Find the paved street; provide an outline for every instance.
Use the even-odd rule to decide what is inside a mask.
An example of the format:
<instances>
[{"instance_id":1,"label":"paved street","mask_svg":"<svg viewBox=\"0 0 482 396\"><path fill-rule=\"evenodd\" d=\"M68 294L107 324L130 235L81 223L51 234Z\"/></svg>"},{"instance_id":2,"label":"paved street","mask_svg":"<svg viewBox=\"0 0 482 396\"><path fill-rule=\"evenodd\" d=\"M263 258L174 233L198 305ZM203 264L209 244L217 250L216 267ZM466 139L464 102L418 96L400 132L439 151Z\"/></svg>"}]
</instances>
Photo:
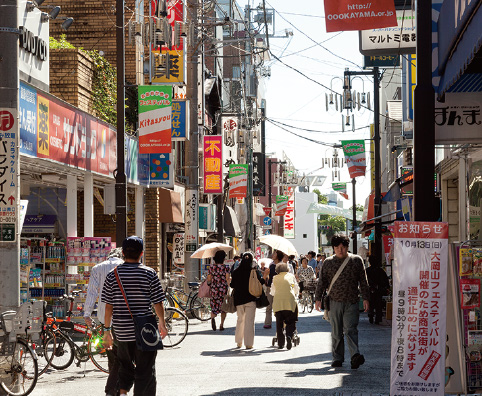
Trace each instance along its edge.
<instances>
[{"instance_id":1,"label":"paved street","mask_svg":"<svg viewBox=\"0 0 482 396\"><path fill-rule=\"evenodd\" d=\"M360 333L360 351L365 355L366 363L357 370L351 370L348 357L342 369L331 369L331 356L330 325L322 319L321 313L300 314L298 329L301 339L300 345L290 350L279 350L271 344L276 329L263 330L264 310L257 310L255 346L253 350L235 349L234 334L236 314L228 314L225 332L211 331L210 322L200 322L191 318L188 336L177 348L160 351L157 360L158 395L344 395L389 395L390 341L391 326L377 326L369 324L366 314L361 314ZM60 396L76 394L93 395L103 395L106 375L95 370L93 364L88 362L84 368L71 367L63 372L51 371L41 377L32 395L45 396Z\"/></svg>"}]
</instances>

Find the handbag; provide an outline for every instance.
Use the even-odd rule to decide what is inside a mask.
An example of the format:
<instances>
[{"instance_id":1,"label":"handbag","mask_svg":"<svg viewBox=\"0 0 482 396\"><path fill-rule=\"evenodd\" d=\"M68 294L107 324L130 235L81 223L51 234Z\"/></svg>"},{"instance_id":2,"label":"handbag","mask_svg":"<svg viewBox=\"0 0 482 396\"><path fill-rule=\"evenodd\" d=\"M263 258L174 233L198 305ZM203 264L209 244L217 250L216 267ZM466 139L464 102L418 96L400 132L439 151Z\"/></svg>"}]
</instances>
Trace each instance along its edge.
<instances>
[{"instance_id":1,"label":"handbag","mask_svg":"<svg viewBox=\"0 0 482 396\"><path fill-rule=\"evenodd\" d=\"M134 323L136 342L137 349L144 351L154 351L163 349L162 339L159 332L157 322L153 314L146 316L133 315L130 309L126 295L118 273L117 268L114 269L116 279L122 293L128 309Z\"/></svg>"},{"instance_id":2,"label":"handbag","mask_svg":"<svg viewBox=\"0 0 482 396\"><path fill-rule=\"evenodd\" d=\"M330 320L329 316L330 306L330 299L329 294L333 285L336 281L341 273L344 269L348 262L351 257L351 254L348 254L348 255L332 279L328 290L322 299L323 315L323 319L327 320L328 321Z\"/></svg>"},{"instance_id":3,"label":"handbag","mask_svg":"<svg viewBox=\"0 0 482 396\"><path fill-rule=\"evenodd\" d=\"M264 308L268 306L269 306L269 301L264 291L262 289L262 292L260 296L256 299L256 308Z\"/></svg>"},{"instance_id":4,"label":"handbag","mask_svg":"<svg viewBox=\"0 0 482 396\"><path fill-rule=\"evenodd\" d=\"M262 294L263 290L262 285L259 280L257 275L257 271L256 269L252 269L250 274L249 283L249 287L248 289L250 294L255 297L260 297Z\"/></svg>"},{"instance_id":5,"label":"handbag","mask_svg":"<svg viewBox=\"0 0 482 396\"><path fill-rule=\"evenodd\" d=\"M234 304L234 297L232 294L231 289L224 297L223 302L221 306L221 310L224 312L229 313L234 313L236 312L236 308Z\"/></svg>"},{"instance_id":6,"label":"handbag","mask_svg":"<svg viewBox=\"0 0 482 396\"><path fill-rule=\"evenodd\" d=\"M210 298L211 296L211 292L209 284L208 286L207 280L204 280L201 284L198 291L198 297L201 298Z\"/></svg>"}]
</instances>

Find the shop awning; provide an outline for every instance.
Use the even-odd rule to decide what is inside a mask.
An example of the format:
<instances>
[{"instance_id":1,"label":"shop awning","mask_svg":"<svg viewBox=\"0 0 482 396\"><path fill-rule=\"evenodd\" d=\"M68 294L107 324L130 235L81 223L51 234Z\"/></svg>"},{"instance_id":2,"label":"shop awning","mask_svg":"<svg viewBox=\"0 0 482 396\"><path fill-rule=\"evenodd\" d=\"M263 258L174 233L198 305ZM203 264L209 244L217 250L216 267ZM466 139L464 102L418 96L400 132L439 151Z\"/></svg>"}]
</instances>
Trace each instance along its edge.
<instances>
[{"instance_id":1,"label":"shop awning","mask_svg":"<svg viewBox=\"0 0 482 396\"><path fill-rule=\"evenodd\" d=\"M239 237L241 234L241 230L237 219L236 214L232 208L228 206L226 206L224 212L223 219L224 217L224 234L227 236L235 237Z\"/></svg>"},{"instance_id":2,"label":"shop awning","mask_svg":"<svg viewBox=\"0 0 482 396\"><path fill-rule=\"evenodd\" d=\"M482 89L482 73L476 73L476 71L480 71L480 67L472 67L471 63L477 58L481 56L482 40L482 31L480 27L482 24L482 8L479 4L472 13L471 18L467 23L465 31L462 30L457 37L453 38L453 42L450 49L438 90L438 96L440 97L446 92L480 92ZM453 23L450 19L450 15L447 16L450 22L445 21L447 18L441 13L438 26L439 32L439 38L444 39L444 35L448 34L443 25ZM446 9L454 8L452 3L448 8ZM443 43L448 40L442 40Z\"/></svg>"},{"instance_id":3,"label":"shop awning","mask_svg":"<svg viewBox=\"0 0 482 396\"><path fill-rule=\"evenodd\" d=\"M56 227L57 215L26 215L24 223L22 230L22 234L47 234L56 233Z\"/></svg>"},{"instance_id":4,"label":"shop awning","mask_svg":"<svg viewBox=\"0 0 482 396\"><path fill-rule=\"evenodd\" d=\"M181 197L179 193L168 189L163 188L159 188L159 223L184 223L184 219L182 211L181 201Z\"/></svg>"}]
</instances>

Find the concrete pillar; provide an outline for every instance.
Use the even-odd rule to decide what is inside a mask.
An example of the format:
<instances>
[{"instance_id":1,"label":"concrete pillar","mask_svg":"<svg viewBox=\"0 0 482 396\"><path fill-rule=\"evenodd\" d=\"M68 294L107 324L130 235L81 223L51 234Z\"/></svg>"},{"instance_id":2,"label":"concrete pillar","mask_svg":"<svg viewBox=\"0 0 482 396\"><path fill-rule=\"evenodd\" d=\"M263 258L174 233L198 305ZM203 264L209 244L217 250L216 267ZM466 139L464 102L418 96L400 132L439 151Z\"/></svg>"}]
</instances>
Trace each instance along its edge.
<instances>
[{"instance_id":1,"label":"concrete pillar","mask_svg":"<svg viewBox=\"0 0 482 396\"><path fill-rule=\"evenodd\" d=\"M468 228L467 187L467 158L461 157L463 158L459 158L458 179L458 189L459 221L459 240L462 242L468 239Z\"/></svg>"},{"instance_id":2,"label":"concrete pillar","mask_svg":"<svg viewBox=\"0 0 482 396\"><path fill-rule=\"evenodd\" d=\"M94 220L93 222L94 214L94 202L93 179L93 174L90 172L86 172L84 179L84 237L94 237Z\"/></svg>"},{"instance_id":3,"label":"concrete pillar","mask_svg":"<svg viewBox=\"0 0 482 396\"><path fill-rule=\"evenodd\" d=\"M77 176L67 175L67 208L68 206L67 215L67 236L72 237L77 237Z\"/></svg>"},{"instance_id":4,"label":"concrete pillar","mask_svg":"<svg viewBox=\"0 0 482 396\"><path fill-rule=\"evenodd\" d=\"M144 239L144 220L145 216L144 203L144 188L141 186L136 186L135 189L135 234L140 237Z\"/></svg>"}]
</instances>

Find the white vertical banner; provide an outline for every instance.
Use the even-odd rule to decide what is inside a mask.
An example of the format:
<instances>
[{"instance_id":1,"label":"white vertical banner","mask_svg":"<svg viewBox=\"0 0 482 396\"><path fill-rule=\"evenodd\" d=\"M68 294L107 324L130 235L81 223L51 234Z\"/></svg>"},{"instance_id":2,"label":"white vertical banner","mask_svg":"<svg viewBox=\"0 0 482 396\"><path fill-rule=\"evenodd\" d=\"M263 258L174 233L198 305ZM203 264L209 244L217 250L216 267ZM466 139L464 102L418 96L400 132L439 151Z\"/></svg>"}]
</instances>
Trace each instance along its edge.
<instances>
[{"instance_id":1,"label":"white vertical banner","mask_svg":"<svg viewBox=\"0 0 482 396\"><path fill-rule=\"evenodd\" d=\"M186 189L185 218L185 248L186 252L193 252L197 250L198 238L198 201L199 203L198 191L195 189Z\"/></svg>"},{"instance_id":2,"label":"white vertical banner","mask_svg":"<svg viewBox=\"0 0 482 396\"><path fill-rule=\"evenodd\" d=\"M390 392L391 396L402 395L444 395L445 387L446 309L448 245L448 224L435 222L395 222L393 281L393 313L391 363L391 381Z\"/></svg>"},{"instance_id":3,"label":"white vertical banner","mask_svg":"<svg viewBox=\"0 0 482 396\"><path fill-rule=\"evenodd\" d=\"M184 233L175 233L173 236L173 261L176 266L185 264L184 263Z\"/></svg>"},{"instance_id":4,"label":"white vertical banner","mask_svg":"<svg viewBox=\"0 0 482 396\"><path fill-rule=\"evenodd\" d=\"M295 237L295 194L293 193L290 197L287 204L287 209L284 218L284 237L288 239L294 239Z\"/></svg>"}]
</instances>

